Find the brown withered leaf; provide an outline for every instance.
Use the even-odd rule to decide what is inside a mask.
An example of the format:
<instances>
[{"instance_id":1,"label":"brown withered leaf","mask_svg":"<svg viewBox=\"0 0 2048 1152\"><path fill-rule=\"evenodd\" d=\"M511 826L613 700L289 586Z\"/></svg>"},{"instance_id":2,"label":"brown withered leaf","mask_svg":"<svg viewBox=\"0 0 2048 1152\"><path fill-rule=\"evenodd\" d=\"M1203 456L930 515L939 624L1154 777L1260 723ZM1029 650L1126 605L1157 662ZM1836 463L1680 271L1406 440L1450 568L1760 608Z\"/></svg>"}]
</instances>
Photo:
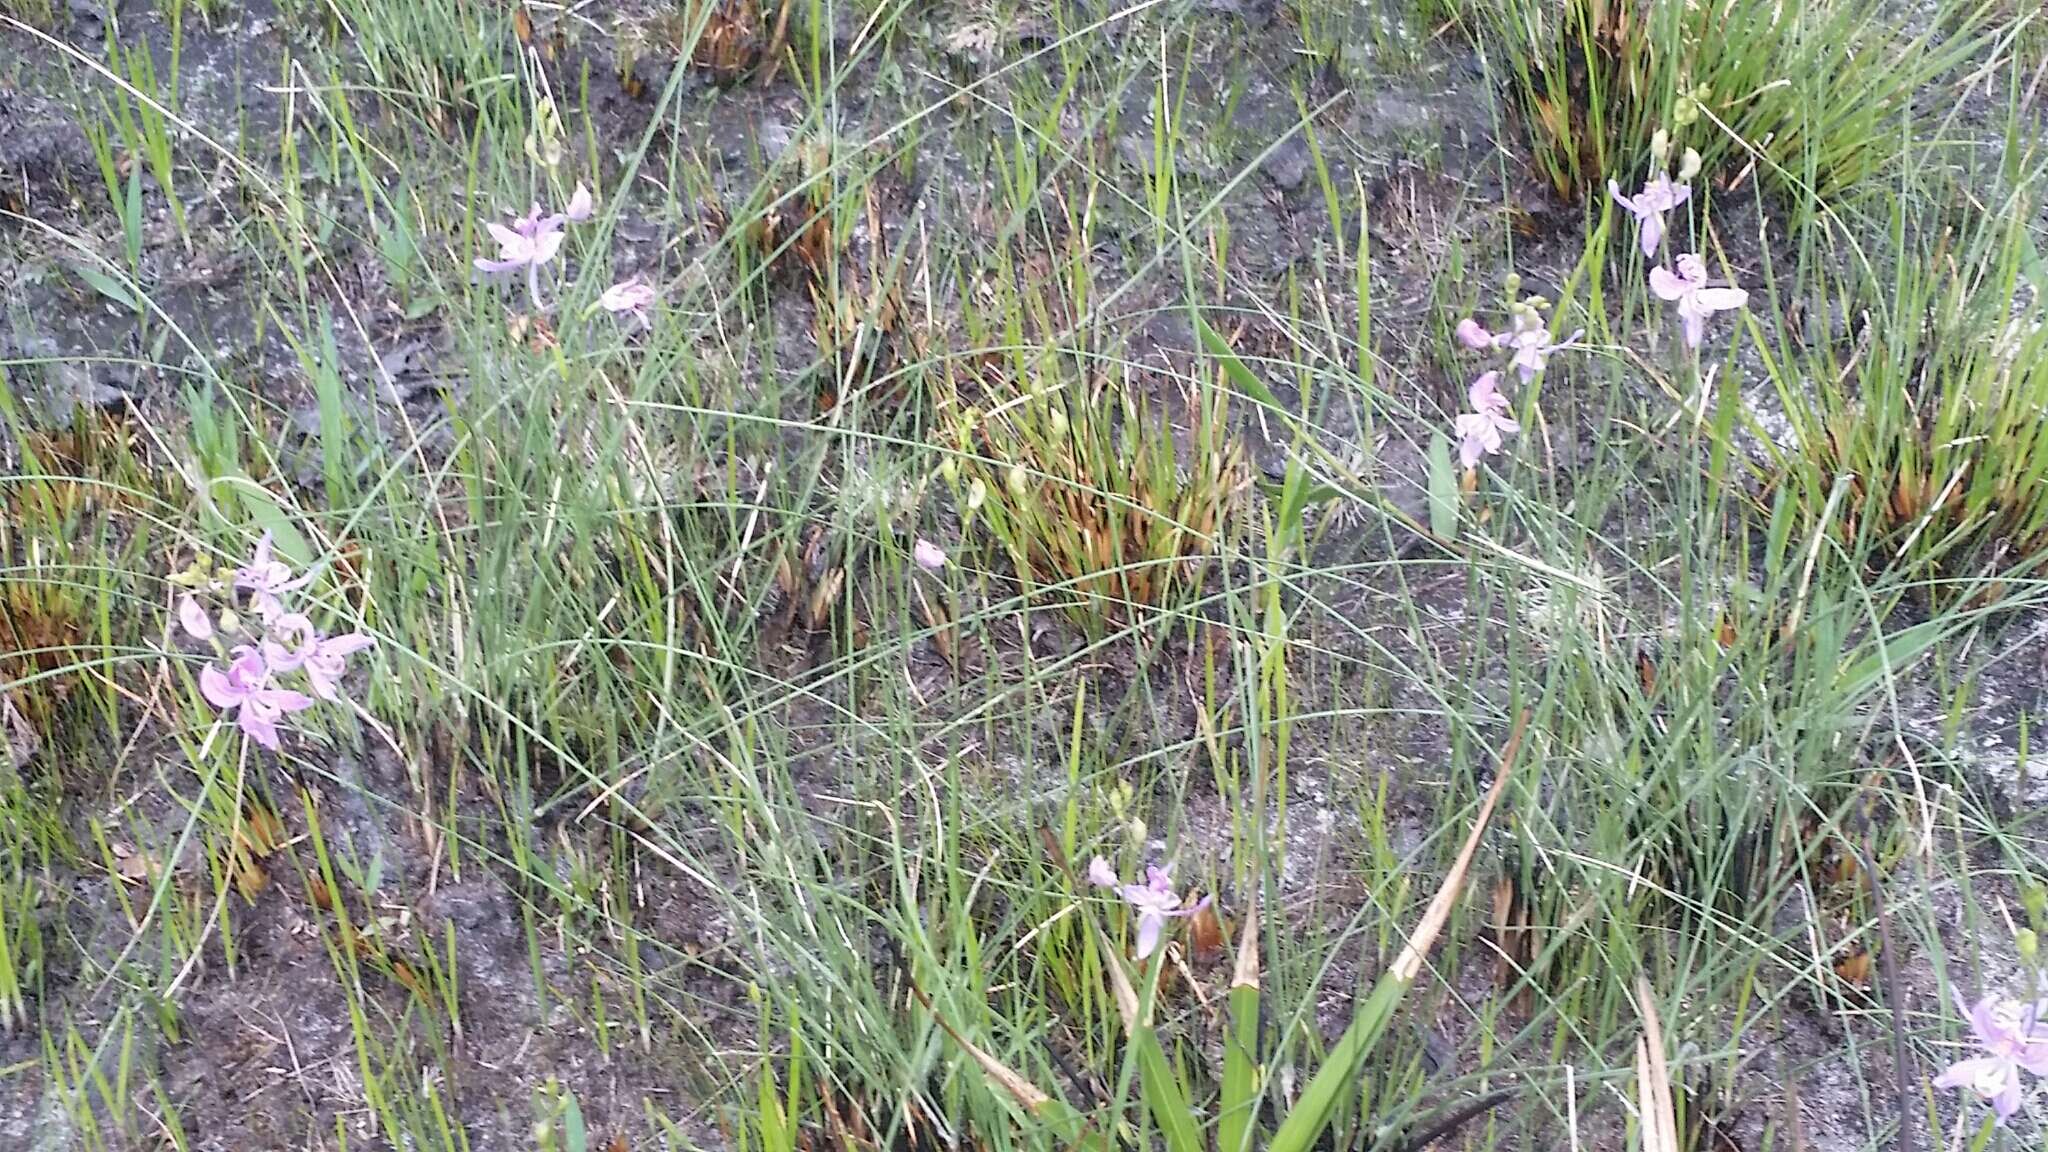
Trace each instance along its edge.
<instances>
[{"instance_id":1,"label":"brown withered leaf","mask_svg":"<svg viewBox=\"0 0 2048 1152\"><path fill-rule=\"evenodd\" d=\"M1189 943L1190 959L1197 965L1203 966L1214 963L1222 954L1224 935L1223 928L1213 900L1198 909L1190 919Z\"/></svg>"}]
</instances>

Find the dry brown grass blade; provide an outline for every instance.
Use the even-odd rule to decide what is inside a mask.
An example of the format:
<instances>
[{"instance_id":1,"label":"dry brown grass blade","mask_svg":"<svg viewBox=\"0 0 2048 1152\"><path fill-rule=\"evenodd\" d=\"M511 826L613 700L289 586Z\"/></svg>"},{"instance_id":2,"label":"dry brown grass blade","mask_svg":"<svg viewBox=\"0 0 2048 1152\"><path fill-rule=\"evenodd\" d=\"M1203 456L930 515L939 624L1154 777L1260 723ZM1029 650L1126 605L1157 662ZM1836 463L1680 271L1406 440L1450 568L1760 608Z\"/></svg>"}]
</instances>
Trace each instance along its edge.
<instances>
[{"instance_id":1,"label":"dry brown grass blade","mask_svg":"<svg viewBox=\"0 0 2048 1152\"><path fill-rule=\"evenodd\" d=\"M1257 911L1255 905L1247 908L1234 966L1231 987L1243 987L1256 988L1260 987L1260 965L1257 929Z\"/></svg>"},{"instance_id":2,"label":"dry brown grass blade","mask_svg":"<svg viewBox=\"0 0 2048 1152\"><path fill-rule=\"evenodd\" d=\"M1638 1010L1641 1015L1644 1032L1637 1045L1637 1076L1643 1152L1679 1152L1679 1147L1664 1036L1653 993L1646 979L1638 977L1635 987Z\"/></svg>"},{"instance_id":3,"label":"dry brown grass blade","mask_svg":"<svg viewBox=\"0 0 2048 1152\"><path fill-rule=\"evenodd\" d=\"M936 1010L929 998L919 988L912 987L913 994L932 1015L933 1019L950 1038L972 1057L987 1075L999 1084L1030 1113L1035 1116L1053 1099L1023 1076L970 1042L950 1025Z\"/></svg>"},{"instance_id":4,"label":"dry brown grass blade","mask_svg":"<svg viewBox=\"0 0 2048 1152\"><path fill-rule=\"evenodd\" d=\"M1510 777L1530 717L1526 710L1520 714L1502 751L1496 777L1483 800L1468 837L1436 894L1390 970L1392 975L1405 983L1412 983L1419 975L1429 949L1449 917L1464 888L1464 880L1491 816Z\"/></svg>"}]
</instances>

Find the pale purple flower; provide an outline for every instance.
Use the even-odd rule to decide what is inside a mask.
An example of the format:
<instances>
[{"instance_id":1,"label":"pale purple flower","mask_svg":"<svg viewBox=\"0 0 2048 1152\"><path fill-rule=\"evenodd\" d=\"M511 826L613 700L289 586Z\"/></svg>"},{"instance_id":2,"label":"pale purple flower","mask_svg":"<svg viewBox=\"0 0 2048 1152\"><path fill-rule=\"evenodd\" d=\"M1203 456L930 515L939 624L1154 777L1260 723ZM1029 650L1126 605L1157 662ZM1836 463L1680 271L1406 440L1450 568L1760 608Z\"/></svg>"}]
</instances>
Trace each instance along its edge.
<instances>
[{"instance_id":1,"label":"pale purple flower","mask_svg":"<svg viewBox=\"0 0 2048 1152\"><path fill-rule=\"evenodd\" d=\"M2048 1075L2048 1037L2039 1030L2036 1008L2013 1000L1986 996L1971 1008L1957 996L1957 1008L1962 1011L1983 1054L1957 1061L1933 1081L1937 1088L1965 1088L1990 1104L1999 1122L2006 1120L2019 1108L2022 1100L2021 1069L2037 1076Z\"/></svg>"},{"instance_id":2,"label":"pale purple flower","mask_svg":"<svg viewBox=\"0 0 2048 1152\"><path fill-rule=\"evenodd\" d=\"M920 537L915 540L913 548L913 559L918 566L929 572L936 572L942 570L948 562L948 555L939 545Z\"/></svg>"},{"instance_id":3,"label":"pale purple flower","mask_svg":"<svg viewBox=\"0 0 2048 1152\"><path fill-rule=\"evenodd\" d=\"M237 569L233 580L234 586L249 592L251 605L266 623L275 620L284 610L279 594L295 590L308 582L311 576L294 579L289 566L273 557L271 535L267 530L260 538L249 563Z\"/></svg>"},{"instance_id":4,"label":"pale purple flower","mask_svg":"<svg viewBox=\"0 0 2048 1152\"><path fill-rule=\"evenodd\" d=\"M177 607L178 618L183 630L195 640L205 641L213 636L214 630L212 622L208 614L192 595L186 595L181 597Z\"/></svg>"},{"instance_id":5,"label":"pale purple flower","mask_svg":"<svg viewBox=\"0 0 2048 1152\"><path fill-rule=\"evenodd\" d=\"M1641 252L1646 258L1654 256L1665 230L1664 215L1689 199L1690 189L1687 184L1673 182L1666 173L1659 171L1652 176L1635 196L1622 196L1618 182L1610 179L1608 186L1611 198L1634 216L1638 225Z\"/></svg>"},{"instance_id":6,"label":"pale purple flower","mask_svg":"<svg viewBox=\"0 0 2048 1152\"><path fill-rule=\"evenodd\" d=\"M479 257L474 262L476 269L493 276L511 273L523 268L526 272L530 298L537 310L542 309L538 285L538 268L556 255L566 237L561 230L566 217L562 214L543 216L537 202L526 215L514 218L510 226L490 221L485 227L500 247L499 259L493 260Z\"/></svg>"},{"instance_id":7,"label":"pale purple flower","mask_svg":"<svg viewBox=\"0 0 2048 1152\"><path fill-rule=\"evenodd\" d=\"M1510 408L1508 399L1498 391L1498 372L1489 371L1476 378L1470 387L1468 396L1474 411L1459 415L1454 422L1454 429L1460 439L1460 460L1463 467L1472 469L1484 455L1500 453L1504 435L1519 432L1519 424L1508 415Z\"/></svg>"},{"instance_id":8,"label":"pale purple flower","mask_svg":"<svg viewBox=\"0 0 2048 1152\"><path fill-rule=\"evenodd\" d=\"M1575 331L1562 342L1554 342L1541 315L1532 308L1518 309L1512 319L1510 331L1495 338L1496 344L1514 349L1509 362L1517 369L1524 384L1531 382L1546 366L1548 357L1556 352L1574 347L1583 330Z\"/></svg>"},{"instance_id":9,"label":"pale purple flower","mask_svg":"<svg viewBox=\"0 0 2048 1152\"><path fill-rule=\"evenodd\" d=\"M658 294L654 287L641 281L637 275L610 286L599 298L599 305L615 315L629 314L638 320L643 328L651 328L649 309Z\"/></svg>"},{"instance_id":10,"label":"pale purple flower","mask_svg":"<svg viewBox=\"0 0 2048 1152\"><path fill-rule=\"evenodd\" d=\"M1488 330L1474 319L1467 317L1458 322L1454 331L1455 338L1467 349L1475 351L1487 350L1497 346L1500 338Z\"/></svg>"},{"instance_id":11,"label":"pale purple flower","mask_svg":"<svg viewBox=\"0 0 2048 1152\"><path fill-rule=\"evenodd\" d=\"M1167 919L1190 916L1209 905L1212 898L1206 897L1192 907L1180 908L1182 901L1174 889L1169 872L1156 866L1147 866L1145 884L1123 884L1107 860L1098 856L1092 859L1088 871L1089 880L1098 887L1112 888L1136 912L1138 923L1136 958L1142 960L1150 956L1159 946Z\"/></svg>"},{"instance_id":12,"label":"pale purple flower","mask_svg":"<svg viewBox=\"0 0 2048 1152\"><path fill-rule=\"evenodd\" d=\"M1649 275L1649 287L1659 298L1677 303L1687 347L1697 348L1703 340L1705 320L1715 312L1738 309L1746 305L1747 291L1734 286L1712 287L1708 285L1704 262L1699 254L1681 254L1676 261L1676 274L1662 267L1653 268Z\"/></svg>"},{"instance_id":13,"label":"pale purple flower","mask_svg":"<svg viewBox=\"0 0 2048 1152\"><path fill-rule=\"evenodd\" d=\"M279 747L277 724L285 715L311 707L314 701L303 693L271 687L269 681L270 671L261 655L252 647L240 646L225 672L211 664L201 670L200 687L205 698L223 711L236 711L236 724L247 737L275 752Z\"/></svg>"},{"instance_id":14,"label":"pale purple flower","mask_svg":"<svg viewBox=\"0 0 2048 1152\"><path fill-rule=\"evenodd\" d=\"M330 702L339 703L343 700L338 684L345 672L345 659L349 654L374 646L374 638L359 632L317 639L311 653L305 657L303 665L309 684L315 695Z\"/></svg>"}]
</instances>

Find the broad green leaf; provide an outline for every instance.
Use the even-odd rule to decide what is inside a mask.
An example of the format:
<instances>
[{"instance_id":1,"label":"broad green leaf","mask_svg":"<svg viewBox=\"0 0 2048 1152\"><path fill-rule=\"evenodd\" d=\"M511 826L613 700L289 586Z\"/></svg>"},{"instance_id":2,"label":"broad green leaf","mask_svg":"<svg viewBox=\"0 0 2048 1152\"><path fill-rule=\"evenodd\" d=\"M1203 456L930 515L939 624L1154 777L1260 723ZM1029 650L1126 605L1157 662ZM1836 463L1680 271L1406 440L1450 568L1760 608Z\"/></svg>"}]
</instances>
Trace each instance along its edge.
<instances>
[{"instance_id":1,"label":"broad green leaf","mask_svg":"<svg viewBox=\"0 0 2048 1152\"><path fill-rule=\"evenodd\" d=\"M82 264L73 266L74 273L91 288L115 303L132 310L140 310L140 304L124 284L96 268Z\"/></svg>"},{"instance_id":2,"label":"broad green leaf","mask_svg":"<svg viewBox=\"0 0 2048 1152\"><path fill-rule=\"evenodd\" d=\"M1237 357L1227 341L1198 314L1193 314L1193 323L1204 346L1222 363L1227 377L1240 392L1272 410L1285 414L1285 410L1274 393Z\"/></svg>"},{"instance_id":3,"label":"broad green leaf","mask_svg":"<svg viewBox=\"0 0 2048 1152\"><path fill-rule=\"evenodd\" d=\"M1178 1074L1163 1050L1155 1028L1150 1025L1141 1025L1132 1037L1136 1049L1142 1093L1163 1137L1168 1152L1205 1152L1199 1127L1195 1123L1192 1107Z\"/></svg>"},{"instance_id":4,"label":"broad green leaf","mask_svg":"<svg viewBox=\"0 0 2048 1152\"><path fill-rule=\"evenodd\" d=\"M1432 533L1446 542L1456 537L1460 502L1459 483L1451 455L1449 439L1439 431L1432 434L1427 463L1430 525Z\"/></svg>"}]
</instances>

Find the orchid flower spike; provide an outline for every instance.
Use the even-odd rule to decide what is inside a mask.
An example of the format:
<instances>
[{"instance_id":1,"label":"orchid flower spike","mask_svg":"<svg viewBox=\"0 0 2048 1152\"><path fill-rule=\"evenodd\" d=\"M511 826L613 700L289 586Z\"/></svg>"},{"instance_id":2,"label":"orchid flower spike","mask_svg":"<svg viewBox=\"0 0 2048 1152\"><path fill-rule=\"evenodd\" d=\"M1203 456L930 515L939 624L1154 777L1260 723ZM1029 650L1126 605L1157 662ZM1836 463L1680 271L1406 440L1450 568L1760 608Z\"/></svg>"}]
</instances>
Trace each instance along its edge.
<instances>
[{"instance_id":1,"label":"orchid flower spike","mask_svg":"<svg viewBox=\"0 0 2048 1152\"><path fill-rule=\"evenodd\" d=\"M1459 415L1454 422L1454 429L1460 439L1460 459L1462 467L1470 469L1485 455L1496 454L1502 450L1504 435L1519 432L1519 424L1508 415L1510 408L1509 401L1498 389L1498 372L1489 371L1476 378L1470 387L1468 397L1474 411Z\"/></svg>"},{"instance_id":2,"label":"orchid flower spike","mask_svg":"<svg viewBox=\"0 0 2048 1152\"><path fill-rule=\"evenodd\" d=\"M1664 214L1676 208L1690 197L1690 188L1687 184L1673 182L1667 174L1660 170L1647 181L1640 192L1633 196L1623 196L1617 181L1610 179L1608 186L1611 198L1634 216L1638 225L1641 252L1645 258L1654 256L1665 230Z\"/></svg>"},{"instance_id":3,"label":"orchid flower spike","mask_svg":"<svg viewBox=\"0 0 2048 1152\"><path fill-rule=\"evenodd\" d=\"M1957 999L1957 1007L1965 1015L1981 1054L1955 1062L1933 1081L1937 1088L1964 1088L1990 1104L2000 1124L2019 1109L2022 1099L2021 1070L2037 1076L2048 1075L2048 1035L2041 1030L2035 1008L2016 1001L1987 996L1972 1007Z\"/></svg>"},{"instance_id":4,"label":"orchid flower spike","mask_svg":"<svg viewBox=\"0 0 2048 1152\"><path fill-rule=\"evenodd\" d=\"M1098 887L1111 888L1135 911L1138 921L1136 958L1143 961L1159 948L1167 919L1190 916L1211 904L1212 897L1206 897L1191 907L1182 908L1168 870L1155 866L1147 866L1145 884L1127 884L1122 882L1106 859L1099 856L1092 858L1088 872L1089 881Z\"/></svg>"},{"instance_id":5,"label":"orchid flower spike","mask_svg":"<svg viewBox=\"0 0 2048 1152\"><path fill-rule=\"evenodd\" d=\"M1703 340L1705 322L1714 312L1740 309L1746 304L1747 292L1735 286L1713 287L1708 285L1704 262L1699 254L1683 254L1676 259L1676 274L1662 267L1652 269L1649 276L1650 289L1663 300L1676 301L1687 347L1697 348Z\"/></svg>"}]
</instances>

